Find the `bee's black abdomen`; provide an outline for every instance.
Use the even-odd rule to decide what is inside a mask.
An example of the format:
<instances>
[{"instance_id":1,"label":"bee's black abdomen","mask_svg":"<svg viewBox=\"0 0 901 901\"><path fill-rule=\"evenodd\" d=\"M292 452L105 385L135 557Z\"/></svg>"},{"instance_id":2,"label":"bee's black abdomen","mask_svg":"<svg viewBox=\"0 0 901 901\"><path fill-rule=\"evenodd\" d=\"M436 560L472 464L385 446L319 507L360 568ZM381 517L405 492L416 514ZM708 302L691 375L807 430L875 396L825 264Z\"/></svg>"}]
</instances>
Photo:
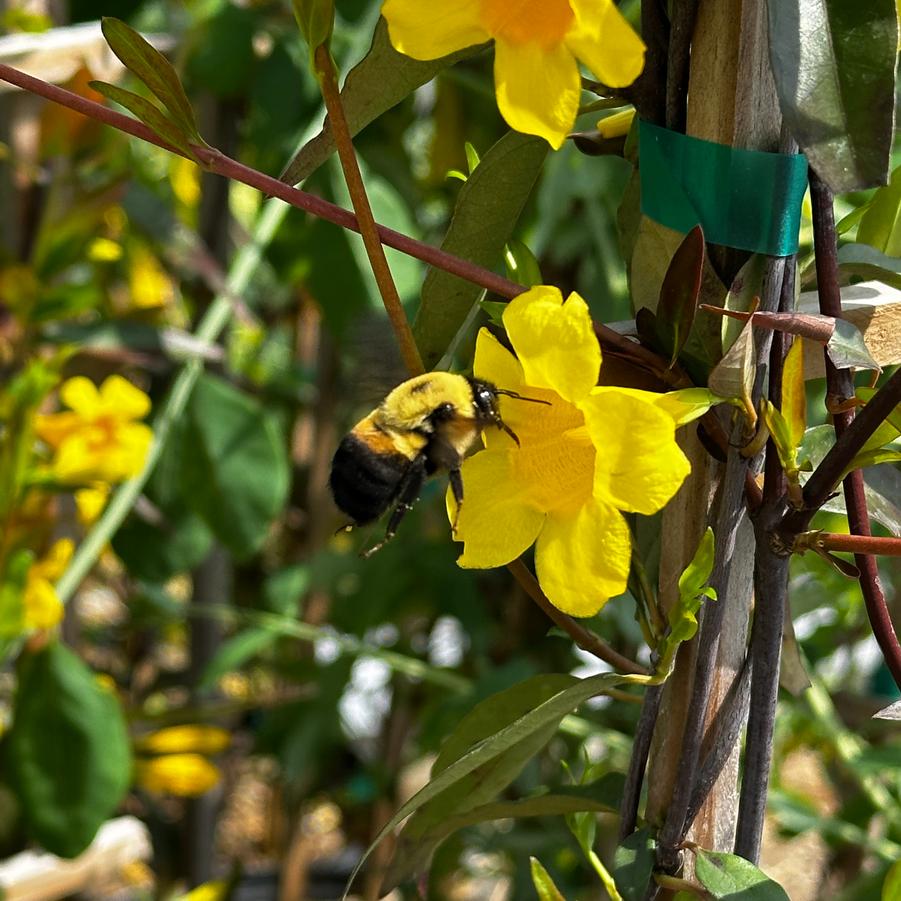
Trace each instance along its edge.
<instances>
[{"instance_id":1,"label":"bee's black abdomen","mask_svg":"<svg viewBox=\"0 0 901 901\"><path fill-rule=\"evenodd\" d=\"M356 525L363 525L378 519L396 497L401 482L410 465L410 460L401 453L377 453L355 435L349 434L340 443L333 458L330 479L330 487L337 507L351 518Z\"/></svg>"}]
</instances>

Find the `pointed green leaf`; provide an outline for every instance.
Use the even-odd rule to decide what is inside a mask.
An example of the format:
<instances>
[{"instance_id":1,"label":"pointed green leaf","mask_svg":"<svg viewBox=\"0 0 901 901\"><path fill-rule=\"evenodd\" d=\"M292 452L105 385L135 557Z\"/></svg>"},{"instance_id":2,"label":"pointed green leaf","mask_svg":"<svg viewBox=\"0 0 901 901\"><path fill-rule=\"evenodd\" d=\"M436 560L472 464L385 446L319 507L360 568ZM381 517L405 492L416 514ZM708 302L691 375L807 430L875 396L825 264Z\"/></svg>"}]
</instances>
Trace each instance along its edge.
<instances>
[{"instance_id":1,"label":"pointed green leaf","mask_svg":"<svg viewBox=\"0 0 901 901\"><path fill-rule=\"evenodd\" d=\"M901 449L889 447L859 452L852 460L842 474L841 479L843 479L852 471L885 463L901 461Z\"/></svg>"},{"instance_id":2,"label":"pointed green leaf","mask_svg":"<svg viewBox=\"0 0 901 901\"><path fill-rule=\"evenodd\" d=\"M867 244L859 243L849 243L841 246L838 251L838 261L842 275L854 275L869 280L877 280L896 288L901 289L901 258L887 255Z\"/></svg>"},{"instance_id":3,"label":"pointed green leaf","mask_svg":"<svg viewBox=\"0 0 901 901\"><path fill-rule=\"evenodd\" d=\"M836 319L835 324L835 329L826 346L826 351L833 364L839 369L852 368L881 371L881 367L870 355L860 331L853 323L843 319Z\"/></svg>"},{"instance_id":4,"label":"pointed green leaf","mask_svg":"<svg viewBox=\"0 0 901 901\"><path fill-rule=\"evenodd\" d=\"M767 259L766 254L754 254L747 260L733 279L724 303L724 308L742 313L751 312L757 303L762 291L763 277ZM743 324L740 320L727 316L723 316L721 326L723 353L732 345L742 329Z\"/></svg>"},{"instance_id":5,"label":"pointed green leaf","mask_svg":"<svg viewBox=\"0 0 901 901\"><path fill-rule=\"evenodd\" d=\"M897 860L890 868L883 883L881 894L881 901L898 901L901 897L901 860Z\"/></svg>"},{"instance_id":6,"label":"pointed green leaf","mask_svg":"<svg viewBox=\"0 0 901 901\"><path fill-rule=\"evenodd\" d=\"M549 874L540 862L534 857L530 857L530 868L531 876L539 901L565 901L564 897L557 888Z\"/></svg>"},{"instance_id":7,"label":"pointed green leaf","mask_svg":"<svg viewBox=\"0 0 901 901\"><path fill-rule=\"evenodd\" d=\"M901 167L897 167L892 173L889 184L879 188L864 208L857 234L857 241L871 246L891 257L901 257Z\"/></svg>"},{"instance_id":8,"label":"pointed green leaf","mask_svg":"<svg viewBox=\"0 0 901 901\"><path fill-rule=\"evenodd\" d=\"M737 855L710 851L696 848L695 871L696 877L715 899L728 899L741 897L745 901L791 901L785 890L753 864Z\"/></svg>"},{"instance_id":9,"label":"pointed green leaf","mask_svg":"<svg viewBox=\"0 0 901 901\"><path fill-rule=\"evenodd\" d=\"M444 769L421 790L398 809L381 830L354 868L341 899L345 899L353 880L372 852L397 825L417 810L484 764L511 748L531 739L552 723L558 726L563 717L585 701L603 691L629 681L629 677L608 673L590 677L558 692L494 734L483 739Z\"/></svg>"},{"instance_id":10,"label":"pointed green leaf","mask_svg":"<svg viewBox=\"0 0 901 901\"><path fill-rule=\"evenodd\" d=\"M260 548L272 521L282 508L289 489L289 471L285 443L276 420L257 399L241 392L222 380L205 374L199 379L190 400L188 410L188 436L183 445L182 476L185 497L214 533L240 560Z\"/></svg>"},{"instance_id":11,"label":"pointed green leaf","mask_svg":"<svg viewBox=\"0 0 901 901\"><path fill-rule=\"evenodd\" d=\"M417 88L429 81L443 69L478 52L483 45L469 47L435 60L420 61L399 53L390 43L386 22L382 17L377 24L370 49L364 58L348 73L341 91L341 96L351 135L354 136L384 112L397 105ZM322 131L301 148L279 178L284 182L295 185L309 177L336 150L330 124L326 118Z\"/></svg>"},{"instance_id":12,"label":"pointed green leaf","mask_svg":"<svg viewBox=\"0 0 901 901\"><path fill-rule=\"evenodd\" d=\"M164 105L177 125L196 143L204 143L199 134L193 110L176 72L165 56L148 43L139 33L117 18L105 16L102 20L102 31L111 49L120 60Z\"/></svg>"},{"instance_id":13,"label":"pointed green leaf","mask_svg":"<svg viewBox=\"0 0 901 901\"><path fill-rule=\"evenodd\" d=\"M782 468L788 473L798 471L797 450L790 425L782 414L769 400L764 400L763 415L764 421L770 433L770 437L775 444Z\"/></svg>"},{"instance_id":14,"label":"pointed green leaf","mask_svg":"<svg viewBox=\"0 0 901 901\"><path fill-rule=\"evenodd\" d=\"M486 268L491 268L499 264L505 243L509 240L540 171L548 151L547 141L511 131L492 146L460 190L451 223L442 245L442 249ZM422 287L422 300L413 325L413 331L425 366L429 370L441 359L482 291L480 287L455 275L434 268L429 270Z\"/></svg>"},{"instance_id":15,"label":"pointed green leaf","mask_svg":"<svg viewBox=\"0 0 901 901\"><path fill-rule=\"evenodd\" d=\"M334 0L293 0L293 6L296 20L303 36L310 50L311 60L316 49L321 45L330 43L333 28L335 11L334 6Z\"/></svg>"},{"instance_id":16,"label":"pointed green leaf","mask_svg":"<svg viewBox=\"0 0 901 901\"><path fill-rule=\"evenodd\" d=\"M94 673L68 648L55 641L38 652L23 656L19 674L13 725L7 739L7 761L15 790L21 802L30 836L48 851L64 857L75 857L87 847L103 822L113 814L129 787L131 771L131 750L124 717L116 696L100 685Z\"/></svg>"},{"instance_id":17,"label":"pointed green leaf","mask_svg":"<svg viewBox=\"0 0 901 901\"><path fill-rule=\"evenodd\" d=\"M898 26L895 0L871 0L867 3L833 2L826 0L768 0L768 13L771 65L783 115L787 125L819 176L837 193L884 184L888 178L894 119L895 67L898 44Z\"/></svg>"},{"instance_id":18,"label":"pointed green leaf","mask_svg":"<svg viewBox=\"0 0 901 901\"><path fill-rule=\"evenodd\" d=\"M733 344L710 374L708 381L709 389L723 397L740 400L749 414L753 413L753 405L751 397L756 372L755 349L752 324L750 320L744 326Z\"/></svg>"},{"instance_id":19,"label":"pointed green leaf","mask_svg":"<svg viewBox=\"0 0 901 901\"><path fill-rule=\"evenodd\" d=\"M670 365L674 364L689 335L697 310L698 298L701 287L705 255L705 244L703 232L700 226L696 226L685 237L675 252L665 274L656 311L656 324L658 339L670 358Z\"/></svg>"},{"instance_id":20,"label":"pointed green leaf","mask_svg":"<svg viewBox=\"0 0 901 901\"><path fill-rule=\"evenodd\" d=\"M89 84L102 95L126 108L162 139L196 162L196 157L190 147L189 140L184 130L177 125L159 108L142 96L114 85L98 81L93 81Z\"/></svg>"},{"instance_id":21,"label":"pointed green leaf","mask_svg":"<svg viewBox=\"0 0 901 901\"><path fill-rule=\"evenodd\" d=\"M624 840L616 850L614 858L613 876L624 901L644 901L656 861L656 843L647 828L633 833Z\"/></svg>"},{"instance_id":22,"label":"pointed green leaf","mask_svg":"<svg viewBox=\"0 0 901 901\"><path fill-rule=\"evenodd\" d=\"M511 239L505 246L504 255L507 277L526 288L544 283L537 258L526 244L516 239Z\"/></svg>"}]
</instances>

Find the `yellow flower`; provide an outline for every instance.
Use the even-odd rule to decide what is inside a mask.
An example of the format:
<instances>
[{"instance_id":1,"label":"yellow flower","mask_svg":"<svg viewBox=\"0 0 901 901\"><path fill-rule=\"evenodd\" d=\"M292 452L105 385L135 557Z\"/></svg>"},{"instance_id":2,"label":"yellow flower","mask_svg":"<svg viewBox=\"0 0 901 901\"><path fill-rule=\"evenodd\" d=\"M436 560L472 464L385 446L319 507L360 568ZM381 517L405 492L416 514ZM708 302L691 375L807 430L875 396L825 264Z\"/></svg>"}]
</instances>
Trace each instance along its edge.
<instances>
[{"instance_id":1,"label":"yellow flower","mask_svg":"<svg viewBox=\"0 0 901 901\"><path fill-rule=\"evenodd\" d=\"M170 754L146 760L138 760L135 767L135 776L137 784L148 791L159 794L168 794L180 797L194 797L204 794L218 784L221 774L218 768L204 756L194 753Z\"/></svg>"},{"instance_id":2,"label":"yellow flower","mask_svg":"<svg viewBox=\"0 0 901 901\"><path fill-rule=\"evenodd\" d=\"M584 63L605 86L626 87L641 73L645 46L611 0L437 0L431 3L420 0L385 0L382 11L387 21L391 43L399 51L418 60L435 59L468 46L495 39L494 69L496 94L500 112L513 129L543 137L557 150L573 127L582 93L578 61Z\"/></svg>"},{"instance_id":3,"label":"yellow flower","mask_svg":"<svg viewBox=\"0 0 901 901\"><path fill-rule=\"evenodd\" d=\"M608 599L625 591L631 560L631 536L622 512L655 513L672 498L691 468L675 440L675 417L652 393L596 385L602 356L585 301L574 293L565 301L558 289L539 285L511 301L502 317L515 357L484 329L477 338L474 373L504 389L549 402L549 406L504 398L503 418L520 440L519 446L505 433L491 429L484 434L486 449L465 461L462 472L466 499L459 513L457 536L465 545L458 564L467 568L490 568L510 563L534 543L536 574L547 597L562 611L578 616L593 616Z\"/></svg>"},{"instance_id":4,"label":"yellow flower","mask_svg":"<svg viewBox=\"0 0 901 901\"><path fill-rule=\"evenodd\" d=\"M37 416L36 427L37 435L54 450L53 473L59 481L71 484L91 482L118 482L136 475L143 466L152 437L152 430L140 421L150 411L150 401L146 394L118 375L112 375L105 380L99 390L87 378L79 376L65 381L60 390L61 401L72 411Z\"/></svg>"},{"instance_id":5,"label":"yellow flower","mask_svg":"<svg viewBox=\"0 0 901 901\"><path fill-rule=\"evenodd\" d=\"M45 557L31 565L27 574L23 600L24 616L24 625L26 629L50 629L59 622L63 614L63 606L56 592L54 584L64 572L74 550L74 543L68 539L61 539L52 546Z\"/></svg>"},{"instance_id":6,"label":"yellow flower","mask_svg":"<svg viewBox=\"0 0 901 901\"><path fill-rule=\"evenodd\" d=\"M74 492L74 498L80 523L85 526L90 526L97 520L106 505L110 492L110 485L99 481L90 487L80 489Z\"/></svg>"},{"instance_id":7,"label":"yellow flower","mask_svg":"<svg viewBox=\"0 0 901 901\"><path fill-rule=\"evenodd\" d=\"M224 750L229 746L231 739L230 733L222 728L204 725L182 725L163 728L143 737L136 742L137 747L144 752L159 754L188 753L216 754Z\"/></svg>"}]
</instances>

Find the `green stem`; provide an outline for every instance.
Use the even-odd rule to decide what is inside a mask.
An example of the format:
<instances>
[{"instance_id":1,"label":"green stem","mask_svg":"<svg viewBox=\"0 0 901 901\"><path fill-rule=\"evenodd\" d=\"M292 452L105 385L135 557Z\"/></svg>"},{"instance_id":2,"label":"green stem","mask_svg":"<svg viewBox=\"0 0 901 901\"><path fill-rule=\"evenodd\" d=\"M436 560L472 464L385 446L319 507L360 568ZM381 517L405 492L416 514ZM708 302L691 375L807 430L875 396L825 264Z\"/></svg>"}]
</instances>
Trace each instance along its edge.
<instances>
[{"instance_id":1,"label":"green stem","mask_svg":"<svg viewBox=\"0 0 901 901\"><path fill-rule=\"evenodd\" d=\"M612 901L622 901L622 897L618 891L614 879L593 850L589 849L587 852L588 859L604 886L611 900Z\"/></svg>"},{"instance_id":2,"label":"green stem","mask_svg":"<svg viewBox=\"0 0 901 901\"><path fill-rule=\"evenodd\" d=\"M103 513L79 546L68 567L56 585L56 592L62 603L68 602L99 557L134 505L160 457L172 428L182 414L203 368L203 360L196 358L185 363L176 377L169 394L154 422L154 437L141 473L118 488ZM265 246L271 241L289 208L277 200L270 200L263 206L252 241L243 247L238 254L223 290L212 302L198 326L195 337L202 343L214 343L224 329L232 314L233 308L231 296L243 293L257 269Z\"/></svg>"}]
</instances>

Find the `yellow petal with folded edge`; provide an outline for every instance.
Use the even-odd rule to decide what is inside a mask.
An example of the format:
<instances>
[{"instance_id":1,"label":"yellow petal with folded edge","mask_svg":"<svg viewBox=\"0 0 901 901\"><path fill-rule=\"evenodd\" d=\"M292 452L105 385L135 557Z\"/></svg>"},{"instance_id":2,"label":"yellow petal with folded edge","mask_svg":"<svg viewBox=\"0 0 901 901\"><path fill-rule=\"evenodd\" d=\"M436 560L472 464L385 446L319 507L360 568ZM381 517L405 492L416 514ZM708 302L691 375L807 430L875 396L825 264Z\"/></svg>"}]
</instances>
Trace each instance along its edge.
<instances>
[{"instance_id":1,"label":"yellow petal with folded edge","mask_svg":"<svg viewBox=\"0 0 901 901\"><path fill-rule=\"evenodd\" d=\"M643 70L644 62L645 44L610 0L570 0L575 16L574 23L565 39L566 46L578 59L584 63L603 84L612 87L621 87L631 84Z\"/></svg>"},{"instance_id":2,"label":"yellow petal with folded edge","mask_svg":"<svg viewBox=\"0 0 901 901\"><path fill-rule=\"evenodd\" d=\"M519 392L524 383L522 366L513 354L493 335L483 327L477 336L473 367L474 375L478 378L485 379L493 383L496 387Z\"/></svg>"},{"instance_id":3,"label":"yellow petal with folded edge","mask_svg":"<svg viewBox=\"0 0 901 901\"><path fill-rule=\"evenodd\" d=\"M56 625L63 617L63 607L55 590L51 583L46 578L29 576L23 598L23 617L25 629L49 629Z\"/></svg>"},{"instance_id":4,"label":"yellow petal with folded edge","mask_svg":"<svg viewBox=\"0 0 901 901\"><path fill-rule=\"evenodd\" d=\"M51 447L56 448L66 438L81 426L84 420L76 413L67 411L54 414L39 414L35 416L35 433L43 441Z\"/></svg>"},{"instance_id":5,"label":"yellow petal with folded edge","mask_svg":"<svg viewBox=\"0 0 901 901\"><path fill-rule=\"evenodd\" d=\"M150 399L144 392L119 375L111 375L102 384L100 390L100 402L105 413L113 415L117 418L127 420L144 418L150 410Z\"/></svg>"},{"instance_id":6,"label":"yellow petal with folded edge","mask_svg":"<svg viewBox=\"0 0 901 901\"><path fill-rule=\"evenodd\" d=\"M436 59L469 46L487 41L490 36L481 23L480 14L481 0L436 0L428 3L421 0L385 0L381 11L388 24L389 39L396 50L417 60Z\"/></svg>"},{"instance_id":7,"label":"yellow petal with folded edge","mask_svg":"<svg viewBox=\"0 0 901 901\"><path fill-rule=\"evenodd\" d=\"M579 406L584 413L589 432L597 450L594 478L594 497L627 512L636 512L649 515L658 511L672 498L690 471L690 463L675 441L675 423L670 415L656 406L617 388L598 388Z\"/></svg>"},{"instance_id":8,"label":"yellow petal with folded edge","mask_svg":"<svg viewBox=\"0 0 901 901\"><path fill-rule=\"evenodd\" d=\"M77 376L67 380L60 388L60 398L64 404L84 418L92 418L98 414L100 407L100 394L92 381L84 376Z\"/></svg>"},{"instance_id":9,"label":"yellow petal with folded edge","mask_svg":"<svg viewBox=\"0 0 901 901\"><path fill-rule=\"evenodd\" d=\"M495 43L495 58L494 69L496 94L499 110L508 124L517 131L542 137L555 149L559 149L566 137L573 127L581 95L581 81L577 63L571 52L562 43L545 49L533 42L515 45L499 38Z\"/></svg>"},{"instance_id":10,"label":"yellow petal with folded edge","mask_svg":"<svg viewBox=\"0 0 901 901\"><path fill-rule=\"evenodd\" d=\"M601 352L586 302L575 292L564 303L560 291L554 287L537 286L513 299L503 314L503 321L512 344L523 367L525 383L551 389L570 402L575 403L587 396L596 385L601 363Z\"/></svg>"},{"instance_id":11,"label":"yellow petal with folded edge","mask_svg":"<svg viewBox=\"0 0 901 901\"><path fill-rule=\"evenodd\" d=\"M617 391L625 393L650 403L672 416L677 428L689 423L699 418L715 405L730 401L705 388L688 388L662 393L630 388L618 388ZM606 388L595 388L591 394L603 392Z\"/></svg>"},{"instance_id":12,"label":"yellow petal with folded edge","mask_svg":"<svg viewBox=\"0 0 901 901\"><path fill-rule=\"evenodd\" d=\"M462 467L464 501L458 517L456 539L464 542L463 553L456 562L463 568L491 568L507 564L519 556L534 543L545 521L545 515L526 502L521 487L514 482L509 453L484 451L468 459ZM455 507L450 489L447 496L449 519L453 522Z\"/></svg>"},{"instance_id":13,"label":"yellow petal with folded edge","mask_svg":"<svg viewBox=\"0 0 901 901\"><path fill-rule=\"evenodd\" d=\"M627 524L619 512L607 504L591 501L580 508L575 516L549 516L536 544L535 561L537 578L548 599L559 609L573 616L586 617L594 615L608 599L625 592L631 561L631 538Z\"/></svg>"}]
</instances>

